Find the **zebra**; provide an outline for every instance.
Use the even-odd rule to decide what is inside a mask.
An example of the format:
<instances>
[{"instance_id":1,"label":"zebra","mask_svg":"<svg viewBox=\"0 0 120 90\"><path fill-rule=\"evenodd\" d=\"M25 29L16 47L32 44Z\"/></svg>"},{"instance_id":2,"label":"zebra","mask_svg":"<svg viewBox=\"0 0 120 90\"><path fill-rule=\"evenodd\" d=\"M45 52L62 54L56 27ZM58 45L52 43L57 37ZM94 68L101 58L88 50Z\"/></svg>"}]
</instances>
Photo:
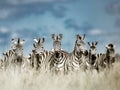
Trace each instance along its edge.
<instances>
[{"instance_id":1,"label":"zebra","mask_svg":"<svg viewBox=\"0 0 120 90\"><path fill-rule=\"evenodd\" d=\"M45 40L44 36L43 38L39 38L39 39L34 38L34 42L35 42L33 45L36 53L39 53L44 52L43 43L44 45Z\"/></svg>"},{"instance_id":2,"label":"zebra","mask_svg":"<svg viewBox=\"0 0 120 90\"><path fill-rule=\"evenodd\" d=\"M14 55L14 51L12 49L4 53L3 52L4 59L3 57L4 64L5 69L7 67L12 66L13 62Z\"/></svg>"},{"instance_id":3,"label":"zebra","mask_svg":"<svg viewBox=\"0 0 120 90\"><path fill-rule=\"evenodd\" d=\"M86 63L88 63L88 67L91 69L96 69L98 72L98 63L97 65L98 56L96 50L96 46L98 43L96 40L95 42L91 42L93 43L88 42L89 48L90 46L89 53L89 61Z\"/></svg>"},{"instance_id":4,"label":"zebra","mask_svg":"<svg viewBox=\"0 0 120 90\"><path fill-rule=\"evenodd\" d=\"M54 48L51 55L51 57L48 62L50 71L51 72L56 74L61 73L66 74L67 72L67 63L66 62L68 58L68 53L65 51L61 49L61 43L63 36L62 34L57 35L53 34L52 33L53 45Z\"/></svg>"},{"instance_id":5,"label":"zebra","mask_svg":"<svg viewBox=\"0 0 120 90\"><path fill-rule=\"evenodd\" d=\"M76 39L74 49L71 53L69 53L68 68L69 71L77 71L81 69L82 70L86 70L87 66L86 65L86 61L88 58L88 52L86 48L84 40L85 38L85 34L82 36L81 37L78 33L76 36Z\"/></svg>"},{"instance_id":6,"label":"zebra","mask_svg":"<svg viewBox=\"0 0 120 90\"><path fill-rule=\"evenodd\" d=\"M111 43L109 43L109 44L105 46L107 50L106 51L106 59L105 57L106 66L109 68L113 65L111 64L115 62L115 45Z\"/></svg>"},{"instance_id":7,"label":"zebra","mask_svg":"<svg viewBox=\"0 0 120 90\"><path fill-rule=\"evenodd\" d=\"M12 41L12 47L11 47L14 53L13 56L14 54L13 58L13 62L16 66L17 65L21 66L22 65L24 60L23 51L23 45L25 42L26 41L19 38L15 39L10 40Z\"/></svg>"},{"instance_id":8,"label":"zebra","mask_svg":"<svg viewBox=\"0 0 120 90\"><path fill-rule=\"evenodd\" d=\"M99 71L101 71L105 69L106 68L105 57L106 59L106 54L102 53L98 53L97 56L98 58L97 63Z\"/></svg>"},{"instance_id":9,"label":"zebra","mask_svg":"<svg viewBox=\"0 0 120 90\"><path fill-rule=\"evenodd\" d=\"M37 71L39 68L46 68L46 63L49 57L50 53L50 52L45 50L43 46L44 42L45 42L45 38L44 37L42 38L36 39L35 37L34 41L35 43L33 45L34 49L32 50L32 54L30 54L29 61L30 59L30 63L33 69L34 67Z\"/></svg>"},{"instance_id":10,"label":"zebra","mask_svg":"<svg viewBox=\"0 0 120 90\"><path fill-rule=\"evenodd\" d=\"M0 59L0 69L3 69L4 67L4 60L2 59Z\"/></svg>"}]
</instances>

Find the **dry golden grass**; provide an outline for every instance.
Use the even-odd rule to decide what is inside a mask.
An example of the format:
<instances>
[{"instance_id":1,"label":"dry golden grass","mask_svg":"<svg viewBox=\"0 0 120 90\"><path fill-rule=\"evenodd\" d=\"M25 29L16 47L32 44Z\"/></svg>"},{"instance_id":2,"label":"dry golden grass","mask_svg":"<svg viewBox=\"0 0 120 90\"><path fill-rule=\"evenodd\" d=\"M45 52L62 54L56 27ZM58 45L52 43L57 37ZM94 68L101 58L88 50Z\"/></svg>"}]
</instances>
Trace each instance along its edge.
<instances>
[{"instance_id":1,"label":"dry golden grass","mask_svg":"<svg viewBox=\"0 0 120 90\"><path fill-rule=\"evenodd\" d=\"M87 73L81 71L79 72L70 73L67 75L51 75L50 73L46 73L42 71L40 72L36 72L32 70L26 71L21 71L21 72L17 69L12 69L12 68L5 71L0 70L0 90L120 90L120 63L115 63L113 68L110 71L106 70L99 73L99 74L95 71L91 72L87 72Z\"/></svg>"}]
</instances>

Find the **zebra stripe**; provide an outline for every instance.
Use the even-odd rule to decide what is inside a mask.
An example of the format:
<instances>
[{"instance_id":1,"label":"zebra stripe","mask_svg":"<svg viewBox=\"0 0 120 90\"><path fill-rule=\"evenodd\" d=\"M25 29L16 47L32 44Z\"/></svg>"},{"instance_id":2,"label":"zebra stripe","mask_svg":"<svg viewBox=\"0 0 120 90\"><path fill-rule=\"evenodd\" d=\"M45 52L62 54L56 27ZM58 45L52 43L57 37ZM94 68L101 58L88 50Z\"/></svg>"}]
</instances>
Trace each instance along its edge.
<instances>
[{"instance_id":1,"label":"zebra stripe","mask_svg":"<svg viewBox=\"0 0 120 90\"><path fill-rule=\"evenodd\" d=\"M93 42L90 42L92 43L88 42L89 48L90 46L89 53L89 61L87 63L88 67L90 70L95 69L98 71L99 71L98 66L98 62L97 64L98 60L98 57L96 47L98 43L97 41Z\"/></svg>"},{"instance_id":2,"label":"zebra stripe","mask_svg":"<svg viewBox=\"0 0 120 90\"><path fill-rule=\"evenodd\" d=\"M86 63L85 62L88 57L88 51L86 49L84 41L85 35L81 36L80 35L76 35L76 39L74 48L73 52L69 54L69 56L68 67L69 71L76 71L83 68L84 69L86 65Z\"/></svg>"},{"instance_id":3,"label":"zebra stripe","mask_svg":"<svg viewBox=\"0 0 120 90\"><path fill-rule=\"evenodd\" d=\"M70 52L69 56L68 67L69 71L77 71L81 69L81 70L85 70L87 68L86 61L88 61L88 53L87 49L84 53L80 52L82 53L77 54L76 55L74 50L71 54Z\"/></svg>"},{"instance_id":4,"label":"zebra stripe","mask_svg":"<svg viewBox=\"0 0 120 90\"><path fill-rule=\"evenodd\" d=\"M106 44L106 50L107 48L106 53L106 59L105 57L106 64L108 68L112 67L112 65L115 61L115 45L111 43L110 42L107 46Z\"/></svg>"},{"instance_id":5,"label":"zebra stripe","mask_svg":"<svg viewBox=\"0 0 120 90\"><path fill-rule=\"evenodd\" d=\"M102 71L106 66L105 60L106 56L105 54L101 53L97 54L98 59L97 62L97 63L99 71Z\"/></svg>"},{"instance_id":6,"label":"zebra stripe","mask_svg":"<svg viewBox=\"0 0 120 90\"><path fill-rule=\"evenodd\" d=\"M3 59L5 67L8 66L10 66L13 62L14 57L13 59L14 56L14 53L16 53L12 50L7 51L9 52L3 53L4 57Z\"/></svg>"},{"instance_id":7,"label":"zebra stripe","mask_svg":"<svg viewBox=\"0 0 120 90\"><path fill-rule=\"evenodd\" d=\"M49 60L51 54L52 53L48 51L44 51L40 53L36 53L33 49L33 52L30 56L29 58L32 68L34 68L38 70L40 68L41 69L42 68L46 68L47 66L46 67L47 63L48 59Z\"/></svg>"},{"instance_id":8,"label":"zebra stripe","mask_svg":"<svg viewBox=\"0 0 120 90\"><path fill-rule=\"evenodd\" d=\"M68 70L67 65L68 53L64 51L60 50L61 51L54 51L52 54L51 58L49 60L49 64L50 68L49 66L51 72L56 73L56 74L60 72L63 72L64 74L67 73Z\"/></svg>"},{"instance_id":9,"label":"zebra stripe","mask_svg":"<svg viewBox=\"0 0 120 90\"><path fill-rule=\"evenodd\" d=\"M15 39L12 39L11 43L12 41L12 47L11 47L13 52L14 52L13 56L12 61L15 65L17 65L21 66L23 63L23 58L24 60L23 53L23 45L25 41L26 40L23 40L19 38Z\"/></svg>"}]
</instances>

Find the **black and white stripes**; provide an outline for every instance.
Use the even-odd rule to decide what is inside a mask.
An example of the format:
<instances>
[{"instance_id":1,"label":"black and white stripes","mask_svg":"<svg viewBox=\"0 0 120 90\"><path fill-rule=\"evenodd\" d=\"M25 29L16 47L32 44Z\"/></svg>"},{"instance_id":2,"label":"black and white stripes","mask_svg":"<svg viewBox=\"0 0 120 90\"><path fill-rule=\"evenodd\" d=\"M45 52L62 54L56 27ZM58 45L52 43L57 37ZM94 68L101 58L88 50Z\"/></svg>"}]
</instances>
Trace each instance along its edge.
<instances>
[{"instance_id":1,"label":"black and white stripes","mask_svg":"<svg viewBox=\"0 0 120 90\"><path fill-rule=\"evenodd\" d=\"M69 59L68 64L68 69L71 70L72 69L74 71L78 70L85 67L86 66L85 63L87 59L88 55L88 52L85 46L84 39L85 39L85 35L81 36L80 35L76 35L76 39L74 48L73 52L69 54L69 58L68 61Z\"/></svg>"},{"instance_id":2,"label":"black and white stripes","mask_svg":"<svg viewBox=\"0 0 120 90\"><path fill-rule=\"evenodd\" d=\"M14 65L17 66L27 65L29 64L24 64L25 62L29 62L30 67L36 70L41 70L41 69L55 73L59 73L60 72L64 73L64 74L69 72L70 71L77 71L81 70L85 71L90 69L101 70L106 68L110 68L115 61L115 45L111 43L107 45L106 46L106 52L104 53L97 53L96 48L97 50L96 45L99 43L97 42L91 42L93 43L88 42L89 48L90 46L89 50L87 50L85 40L84 40L86 36L85 34L81 36L82 35L77 34L76 37L76 38L73 51L72 52L68 52L62 49L61 46L63 44L61 44L63 37L62 33L57 35L53 34L52 35L51 37L53 41L53 49L49 51L45 49L44 48L45 38L35 38L33 39L34 43L33 44L33 48L31 53L29 53L29 57L24 57L23 49L23 45L25 41L19 38L15 39L12 39L11 44L12 42L12 46L10 50L5 53L3 53L3 59L1 59L1 63L2 67L6 67Z\"/></svg>"}]
</instances>

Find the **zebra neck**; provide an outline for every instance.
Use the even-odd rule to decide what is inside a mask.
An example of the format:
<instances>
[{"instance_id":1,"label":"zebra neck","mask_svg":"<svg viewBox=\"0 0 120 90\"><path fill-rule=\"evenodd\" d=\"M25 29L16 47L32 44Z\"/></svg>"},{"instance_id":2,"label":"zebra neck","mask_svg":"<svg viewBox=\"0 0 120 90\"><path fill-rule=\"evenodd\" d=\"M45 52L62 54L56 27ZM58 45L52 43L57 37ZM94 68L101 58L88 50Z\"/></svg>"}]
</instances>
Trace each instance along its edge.
<instances>
[{"instance_id":1,"label":"zebra neck","mask_svg":"<svg viewBox=\"0 0 120 90\"><path fill-rule=\"evenodd\" d=\"M73 54L76 58L77 59L79 60L82 56L82 53L81 52L77 52L75 49L73 52Z\"/></svg>"}]
</instances>

